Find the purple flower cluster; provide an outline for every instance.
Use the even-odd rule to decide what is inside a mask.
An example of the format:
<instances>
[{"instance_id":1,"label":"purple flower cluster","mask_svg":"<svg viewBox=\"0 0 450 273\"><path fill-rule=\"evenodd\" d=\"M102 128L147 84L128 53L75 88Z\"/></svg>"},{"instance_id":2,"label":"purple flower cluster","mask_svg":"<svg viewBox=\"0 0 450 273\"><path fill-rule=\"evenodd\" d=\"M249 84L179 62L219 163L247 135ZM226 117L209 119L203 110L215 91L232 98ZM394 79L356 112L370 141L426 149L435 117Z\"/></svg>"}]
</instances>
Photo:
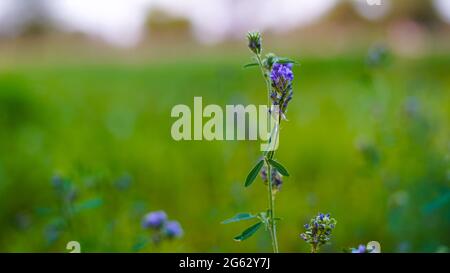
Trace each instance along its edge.
<instances>
[{"instance_id":1,"label":"purple flower cluster","mask_svg":"<svg viewBox=\"0 0 450 273\"><path fill-rule=\"evenodd\" d=\"M313 253L318 251L320 246L327 243L331 238L331 234L337 223L335 219L330 217L330 214L319 213L316 217L312 218L309 223L304 225L306 231L299 236L306 242L311 245L311 249Z\"/></svg>"},{"instance_id":2,"label":"purple flower cluster","mask_svg":"<svg viewBox=\"0 0 450 273\"><path fill-rule=\"evenodd\" d=\"M143 228L150 229L157 231L159 235L164 235L168 238L172 238L181 237L183 234L183 229L178 221L168 221L167 214L163 211L155 211L149 213L145 215L142 224Z\"/></svg>"},{"instance_id":3,"label":"purple flower cluster","mask_svg":"<svg viewBox=\"0 0 450 273\"><path fill-rule=\"evenodd\" d=\"M279 87L283 87L286 84L292 82L294 75L292 71L293 64L291 63L276 63L272 66L272 70L270 76L270 77L273 83Z\"/></svg>"},{"instance_id":4,"label":"purple flower cluster","mask_svg":"<svg viewBox=\"0 0 450 273\"><path fill-rule=\"evenodd\" d=\"M279 191L281 188L283 182L282 179L282 175L274 168L271 169L272 176L272 180L274 188L274 190ZM260 174L262 179L265 183L268 183L267 170L268 169L264 166L262 169Z\"/></svg>"},{"instance_id":5,"label":"purple flower cluster","mask_svg":"<svg viewBox=\"0 0 450 273\"><path fill-rule=\"evenodd\" d=\"M292 70L293 64L291 63L275 63L272 67L270 75L272 86L272 90L271 95L272 103L280 108L280 113L284 115L286 112L288 104L291 100L293 95L292 84L294 77Z\"/></svg>"}]
</instances>

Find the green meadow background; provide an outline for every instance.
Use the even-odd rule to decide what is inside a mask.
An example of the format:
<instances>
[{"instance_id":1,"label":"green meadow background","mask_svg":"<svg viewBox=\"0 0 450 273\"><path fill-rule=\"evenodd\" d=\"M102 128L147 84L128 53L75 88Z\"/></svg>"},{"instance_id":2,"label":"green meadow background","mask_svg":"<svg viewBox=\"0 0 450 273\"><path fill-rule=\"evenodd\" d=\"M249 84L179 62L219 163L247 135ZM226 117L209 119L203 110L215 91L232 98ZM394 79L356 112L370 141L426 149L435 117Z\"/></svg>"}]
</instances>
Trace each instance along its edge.
<instances>
[{"instance_id":1,"label":"green meadow background","mask_svg":"<svg viewBox=\"0 0 450 273\"><path fill-rule=\"evenodd\" d=\"M250 221L224 225L220 222L240 212L259 212L268 208L266 187L259 177L249 188L244 188L244 179L261 155L259 141L174 141L171 136L171 108L180 103L193 107L194 96L201 96L204 104L265 104L267 100L264 82L258 69L242 67L251 61L251 53L246 46L245 34L232 36L218 44L201 44L193 37L189 20L159 12L150 13L144 40L130 48L118 48L85 34L64 32L47 21L39 4L27 7L28 1L22 1L26 11L36 10L36 14L14 35L4 36L5 25L0 24L0 252L70 252L65 248L69 241L80 241L82 252L272 252L269 234L262 229L243 243L232 239L254 222ZM294 97L289 106L286 122L282 124L280 146L275 156L290 172L276 198L276 215L282 218L278 225L280 252L309 252L310 248L299 236L304 230L303 225L319 212L328 213L338 221L331 241L320 252L341 252L347 248L378 240L382 252L449 252L450 239L450 25L438 17L430 1L392 1L392 12L382 21L369 21L356 14L350 1L340 1L335 8L315 24L281 33L263 32L263 50L297 60L301 64L294 67ZM144 214L163 209L171 219L179 221L184 231L183 237L156 245L150 242L152 232L141 227ZM377 58L376 45L386 50L386 58Z\"/></svg>"},{"instance_id":2,"label":"green meadow background","mask_svg":"<svg viewBox=\"0 0 450 273\"><path fill-rule=\"evenodd\" d=\"M250 223L220 225L222 220L244 211L258 212L266 208L266 189L260 179L249 188L242 187L245 177L260 155L258 141L173 141L169 131L175 119L170 117L171 108L177 104L193 105L193 96L202 96L204 104L265 103L265 88L258 69L242 69L246 57L224 58L199 60L186 58L171 62L96 64L92 65L55 63L43 65L25 64L3 67L0 72L0 250L10 252L49 251L64 252L66 243L71 240L80 241L83 251L204 252L265 252L271 249L267 234L261 231L247 241L239 243L231 239ZM343 57L313 58L294 57L302 63L295 68L294 99L289 107L288 118L282 129L280 146L276 156L291 172L276 200L277 214L284 219L279 224L280 249L284 252L307 252L310 248L299 238L304 222L319 212L330 212L338 221L331 244L322 251L338 251L376 239L387 252L446 251L449 244L449 159L450 95L449 56L429 57L416 60L393 58L389 65L373 69L367 67L364 55ZM167 242L157 247L145 243L150 233L140 227L145 212L162 209L183 225L184 238Z\"/></svg>"}]
</instances>

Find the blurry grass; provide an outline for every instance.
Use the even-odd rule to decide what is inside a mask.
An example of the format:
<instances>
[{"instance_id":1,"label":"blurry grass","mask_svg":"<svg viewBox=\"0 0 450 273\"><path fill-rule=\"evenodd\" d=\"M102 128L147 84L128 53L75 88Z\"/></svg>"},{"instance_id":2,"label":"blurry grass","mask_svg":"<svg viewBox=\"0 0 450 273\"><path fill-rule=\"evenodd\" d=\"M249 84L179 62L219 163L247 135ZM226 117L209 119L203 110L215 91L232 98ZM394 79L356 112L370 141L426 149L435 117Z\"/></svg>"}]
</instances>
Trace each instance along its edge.
<instances>
[{"instance_id":1,"label":"blurry grass","mask_svg":"<svg viewBox=\"0 0 450 273\"><path fill-rule=\"evenodd\" d=\"M180 103L192 106L194 96L202 96L204 104L234 104L265 103L264 87L257 71L242 69L243 59L197 60L141 64L79 65L23 65L1 69L0 77L0 251L65 251L65 244L71 240L81 241L82 251L133 251L148 235L140 226L142 216L149 210L166 210L170 218L180 220L185 232L183 239L166 243L157 248L146 245L139 251L164 251L264 252L270 250L270 242L263 232L240 244L231 239L244 228L245 224L222 226L220 222L238 212L258 210L266 206L266 193L262 183L256 183L249 189L242 188L243 180L259 155L258 142L176 142L170 137L171 107ZM355 56L324 59L300 59L302 65L296 69L295 96L288 113L289 122L283 126L278 156L291 173L277 199L277 214L283 218L279 228L281 250L285 252L307 252L309 247L298 238L304 222L318 212L330 212L338 221L332 244L323 251L336 251L373 240L380 241L383 251L435 251L450 244L449 149L450 105L450 57L413 60L396 59L388 67L372 71L365 67L364 58ZM56 175L68 181L76 194L67 202L67 196L58 194L51 184ZM83 209L67 212L66 205Z\"/></svg>"}]
</instances>

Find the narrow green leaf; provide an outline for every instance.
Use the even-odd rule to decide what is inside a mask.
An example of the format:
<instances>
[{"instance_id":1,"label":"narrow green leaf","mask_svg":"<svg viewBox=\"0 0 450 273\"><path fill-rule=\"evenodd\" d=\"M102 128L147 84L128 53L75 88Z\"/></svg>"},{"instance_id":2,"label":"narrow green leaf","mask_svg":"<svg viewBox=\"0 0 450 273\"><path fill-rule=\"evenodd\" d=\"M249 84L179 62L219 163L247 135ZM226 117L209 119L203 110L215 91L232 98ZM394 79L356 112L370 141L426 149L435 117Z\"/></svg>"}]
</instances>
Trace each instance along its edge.
<instances>
[{"instance_id":1,"label":"narrow green leaf","mask_svg":"<svg viewBox=\"0 0 450 273\"><path fill-rule=\"evenodd\" d=\"M289 174L285 167L283 166L278 162L272 159L268 159L269 164L273 166L273 167L277 169L278 172L284 176L289 176Z\"/></svg>"},{"instance_id":2,"label":"narrow green leaf","mask_svg":"<svg viewBox=\"0 0 450 273\"><path fill-rule=\"evenodd\" d=\"M264 162L263 160L260 160L257 164L249 173L246 179L245 183L245 187L247 187L251 185L259 173L263 166Z\"/></svg>"},{"instance_id":3,"label":"narrow green leaf","mask_svg":"<svg viewBox=\"0 0 450 273\"><path fill-rule=\"evenodd\" d=\"M263 154L264 157L268 158L272 158L273 156L274 151L264 151ZM269 141L270 143L270 138Z\"/></svg>"},{"instance_id":4,"label":"narrow green leaf","mask_svg":"<svg viewBox=\"0 0 450 273\"><path fill-rule=\"evenodd\" d=\"M276 62L278 63L284 64L291 63L297 63L295 61L289 60L285 60L281 59Z\"/></svg>"},{"instance_id":5,"label":"narrow green leaf","mask_svg":"<svg viewBox=\"0 0 450 273\"><path fill-rule=\"evenodd\" d=\"M247 68L255 66L258 66L260 64L256 63L247 63L249 64L245 64L243 67L243 68Z\"/></svg>"},{"instance_id":6,"label":"narrow green leaf","mask_svg":"<svg viewBox=\"0 0 450 273\"><path fill-rule=\"evenodd\" d=\"M250 237L261 227L262 223L260 222L257 223L251 226L245 230L239 235L234 238L234 240L238 241L242 241L247 239Z\"/></svg>"},{"instance_id":7,"label":"narrow green leaf","mask_svg":"<svg viewBox=\"0 0 450 273\"><path fill-rule=\"evenodd\" d=\"M226 224L240 221L252 219L257 217L256 216L249 213L239 213L237 214L231 218L225 220L220 223L225 224Z\"/></svg>"},{"instance_id":8,"label":"narrow green leaf","mask_svg":"<svg viewBox=\"0 0 450 273\"><path fill-rule=\"evenodd\" d=\"M275 62L283 64L289 63L298 64L300 64L296 61L292 60L288 58L280 58Z\"/></svg>"}]
</instances>

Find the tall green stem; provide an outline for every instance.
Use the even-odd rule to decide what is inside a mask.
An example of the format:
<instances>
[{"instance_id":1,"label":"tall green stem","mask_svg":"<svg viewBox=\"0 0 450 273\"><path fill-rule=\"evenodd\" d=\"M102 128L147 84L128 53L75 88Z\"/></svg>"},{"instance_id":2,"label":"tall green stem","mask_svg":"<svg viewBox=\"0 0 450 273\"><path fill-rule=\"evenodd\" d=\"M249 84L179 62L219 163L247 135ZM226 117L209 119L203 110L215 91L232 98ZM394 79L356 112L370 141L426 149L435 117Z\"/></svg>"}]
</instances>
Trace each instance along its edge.
<instances>
[{"instance_id":1,"label":"tall green stem","mask_svg":"<svg viewBox=\"0 0 450 273\"><path fill-rule=\"evenodd\" d=\"M266 84L267 94L267 104L270 109L270 97L271 87L270 82L267 75L264 70L264 66L263 66L260 54L256 54L256 58L260 68L261 72ZM270 122L269 123L270 125Z\"/></svg>"},{"instance_id":2,"label":"tall green stem","mask_svg":"<svg viewBox=\"0 0 450 273\"><path fill-rule=\"evenodd\" d=\"M273 249L274 253L278 253L279 252L276 232L276 227L274 219L275 217L274 202L273 189L273 185L271 171L271 167L267 160L266 160L268 176L268 187L269 207L269 213L270 211L269 220L269 230L272 242Z\"/></svg>"},{"instance_id":3,"label":"tall green stem","mask_svg":"<svg viewBox=\"0 0 450 273\"><path fill-rule=\"evenodd\" d=\"M266 154L266 160L268 180L268 190L269 212L269 225L268 229L270 234L273 250L275 254L279 252L278 248L278 244L276 231L275 216L274 196L273 193L273 184L271 172L271 167L268 161L268 158ZM271 105L270 101L271 85L268 77L263 65L260 54L256 54L256 58L260 68L261 72L266 84L267 92L267 102L269 109ZM268 120L268 125L270 125L270 116ZM272 153L271 158L272 158L274 153ZM276 127L272 129L276 130Z\"/></svg>"},{"instance_id":4,"label":"tall green stem","mask_svg":"<svg viewBox=\"0 0 450 273\"><path fill-rule=\"evenodd\" d=\"M311 247L311 253L317 253L318 251L318 246L316 244L312 244Z\"/></svg>"}]
</instances>

